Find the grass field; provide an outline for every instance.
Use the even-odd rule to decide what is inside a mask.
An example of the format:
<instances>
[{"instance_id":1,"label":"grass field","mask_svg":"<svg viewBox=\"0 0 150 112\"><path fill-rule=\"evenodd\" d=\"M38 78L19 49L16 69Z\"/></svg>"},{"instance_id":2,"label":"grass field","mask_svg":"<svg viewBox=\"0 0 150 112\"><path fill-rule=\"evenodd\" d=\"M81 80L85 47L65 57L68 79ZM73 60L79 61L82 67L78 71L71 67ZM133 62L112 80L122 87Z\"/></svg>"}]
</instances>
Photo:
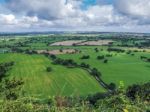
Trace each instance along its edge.
<instances>
[{"instance_id":1,"label":"grass field","mask_svg":"<svg viewBox=\"0 0 150 112\"><path fill-rule=\"evenodd\" d=\"M56 95L54 96L61 95L65 95L69 96L74 95L80 95L82 96L98 92L104 92L105 90L98 84L96 80L85 71L81 69L72 69L61 66L53 65L51 64L50 60L45 57L41 55L35 55L15 54L0 54L0 63L5 62L13 61L16 63L15 64L12 69L8 72L8 77L10 78L15 77L24 79L25 82L24 89L26 91L26 95L40 97L46 97ZM48 73L45 68L50 66L53 69L52 72Z\"/></svg>"},{"instance_id":2,"label":"grass field","mask_svg":"<svg viewBox=\"0 0 150 112\"><path fill-rule=\"evenodd\" d=\"M18 48L25 50L27 49L34 50L50 50L71 49L76 49L83 52L75 54L62 54L57 56L64 59L72 59L79 64L83 62L90 65L91 68L97 68L102 74L102 80L108 84L113 82L118 86L120 81L123 81L126 87L133 84L140 83L144 83L150 81L150 63L142 61L139 56L145 56L150 58L150 53L149 48L143 49L148 52L133 52L135 50L140 50L135 47L119 47L114 44L113 47L121 48L127 51L124 53L108 52L107 50L108 46L54 46L50 46L50 43L62 41L66 40L71 37L60 37L55 38L44 37L40 38L19 39L11 40L3 42L4 41L0 41L0 45L10 45L15 46L19 42L24 42L30 40L25 46L19 46ZM77 68L67 68L62 66L56 65L51 64L51 60L42 55L32 55L12 53L7 53L5 54L0 54L0 63L12 61L16 62L12 69L8 73L8 78L16 77L19 78L23 78L25 82L24 89L27 95L32 96L36 96L44 98L50 96L56 96L60 95L67 96L73 95L74 96L84 96L95 93L100 92L105 92L104 88L99 85L97 81L84 70ZM97 56L105 55L112 54L112 57L105 57L108 61L108 63L104 64L104 60L97 60ZM84 55L89 55L91 59L83 60L79 59ZM48 66L52 67L52 72L48 73L45 68L50 67ZM0 48L0 52L3 53L3 50L9 50L9 46L5 48ZM134 55L125 53L130 49ZM95 52L95 48L99 48L99 52ZM117 45L120 41L119 40L115 42ZM103 49L103 51L100 50Z\"/></svg>"},{"instance_id":3,"label":"grass field","mask_svg":"<svg viewBox=\"0 0 150 112\"><path fill-rule=\"evenodd\" d=\"M99 51L97 54L94 50L95 47L91 47L83 46L85 47L80 47L80 50L82 50L82 53L80 54L71 54L59 55L59 57L66 59L70 58L75 60L75 61L79 63L84 62L88 64L92 67L94 67L98 69L98 70L102 72L102 78L105 82L109 83L113 82L117 84L118 86L120 81L123 81L126 87L129 85L137 83L142 83L150 81L150 63L142 61L140 58L140 56L145 56L150 57L150 53L140 52L135 53L134 52L135 56L131 56L130 54L122 53L118 53L112 52L110 53L106 51L106 47L104 47L103 46L104 51ZM96 60L97 56L101 55L105 55L107 54L114 54L112 55L114 56L106 58L108 59L108 63L106 64L104 64L102 60ZM82 55L90 55L90 59L85 60L81 60L80 57L84 56ZM101 47L95 46L100 49L103 48Z\"/></svg>"}]
</instances>

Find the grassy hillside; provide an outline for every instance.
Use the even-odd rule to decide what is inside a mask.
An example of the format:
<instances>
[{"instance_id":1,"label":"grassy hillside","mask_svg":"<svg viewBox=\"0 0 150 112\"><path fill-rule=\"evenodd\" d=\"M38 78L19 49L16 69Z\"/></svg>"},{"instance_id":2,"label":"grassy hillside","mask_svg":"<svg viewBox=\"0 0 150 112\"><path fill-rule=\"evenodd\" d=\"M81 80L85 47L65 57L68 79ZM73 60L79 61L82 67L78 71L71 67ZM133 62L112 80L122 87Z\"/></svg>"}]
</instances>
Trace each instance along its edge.
<instances>
[{"instance_id":1,"label":"grassy hillside","mask_svg":"<svg viewBox=\"0 0 150 112\"><path fill-rule=\"evenodd\" d=\"M106 51L106 49L104 46L103 49L103 51L99 51L97 54L94 49L95 47L88 47L84 46L86 47L77 47L77 49L79 49L83 52L80 54L72 54L66 55L68 54L63 55L59 55L59 57L66 59L70 58L75 60L75 61L79 63L84 62L88 64L92 67L94 67L98 69L98 70L102 72L102 78L105 82L109 83L113 82L117 84L118 86L120 81L124 81L126 88L129 84L130 85L137 83L141 83L148 82L150 79L150 63L142 61L140 58L140 56L145 56L150 57L150 53L146 52L131 52L135 55L133 56L130 54L122 53L110 52L110 53ZM105 58L108 59L108 63L106 64L103 63L103 60L97 60L97 56L106 55L108 54L112 54L114 56ZM84 60L79 59L84 55L89 55L90 57L90 59ZM101 49L102 47L98 47L97 48Z\"/></svg>"},{"instance_id":2,"label":"grassy hillside","mask_svg":"<svg viewBox=\"0 0 150 112\"><path fill-rule=\"evenodd\" d=\"M8 77L10 78L14 77L14 76L18 78L23 78L25 82L24 89L27 93L26 94L31 96L33 95L37 97L46 97L55 95L85 95L94 93L99 92L104 92L104 89L100 86L99 85L96 80L85 71L81 69L72 69L61 66L53 65L51 64L50 60L45 57L41 55L33 55L17 54L13 54L9 53L11 54L0 54L0 63L5 62L13 61L16 63L15 64L10 72L9 70ZM46 70L47 67L50 67L48 66L52 67L52 72L48 73Z\"/></svg>"}]
</instances>

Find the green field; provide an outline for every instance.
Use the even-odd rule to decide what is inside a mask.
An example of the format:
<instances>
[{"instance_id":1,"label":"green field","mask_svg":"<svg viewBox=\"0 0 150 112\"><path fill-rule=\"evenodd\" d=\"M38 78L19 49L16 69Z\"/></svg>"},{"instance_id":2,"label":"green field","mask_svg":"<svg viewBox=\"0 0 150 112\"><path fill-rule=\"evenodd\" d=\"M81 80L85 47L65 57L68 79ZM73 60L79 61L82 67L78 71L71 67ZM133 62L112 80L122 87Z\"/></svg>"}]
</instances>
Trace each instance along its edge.
<instances>
[{"instance_id":1,"label":"green field","mask_svg":"<svg viewBox=\"0 0 150 112\"><path fill-rule=\"evenodd\" d=\"M16 54L11 53L9 54L0 54L0 63L6 62L13 61L16 63L8 73L8 78L16 77L18 78L22 78L25 82L23 89L26 93L26 95L40 97L44 97L61 95L66 96L76 95L80 95L82 96L99 92L104 92L105 90L100 86L96 80L85 71L81 69L73 69L67 68L62 66L52 65L49 59L41 55L34 55ZM49 73L46 71L46 67L50 67L48 66L52 67L53 71Z\"/></svg>"},{"instance_id":2,"label":"green field","mask_svg":"<svg viewBox=\"0 0 150 112\"><path fill-rule=\"evenodd\" d=\"M142 61L140 58L140 56L145 56L150 57L150 53L148 52L136 52L134 56L129 55L131 54L122 53L110 52L110 53L106 51L106 47L100 47L96 46L96 47L92 47L84 46L84 47L77 48L83 51L82 52L81 54L72 54L66 55L68 54L63 55L59 55L59 57L66 59L70 58L74 60L79 63L84 62L88 64L92 67L94 67L98 69L102 74L102 78L106 83L110 83L113 82L118 85L119 85L120 81L123 81L126 87L133 84L138 83L142 83L150 81L150 63ZM111 54L114 56L106 58L108 59L108 63L106 64L104 64L102 60L96 60L97 56L101 55L105 55L107 54ZM84 56L82 55L90 55L90 59L85 60L81 60L80 57ZM101 49L103 48L104 50L97 53L94 50L94 48L98 47L97 48Z\"/></svg>"},{"instance_id":3,"label":"green field","mask_svg":"<svg viewBox=\"0 0 150 112\"><path fill-rule=\"evenodd\" d=\"M5 49L11 52L11 47L12 48L16 48L20 49L24 51L29 50L50 50L76 49L82 52L81 53L71 54L65 54L57 55L57 57L65 59L73 59L76 63L80 64L83 62L90 65L90 68L97 68L102 74L101 78L106 84L114 83L119 86L120 81L123 81L126 88L127 87L133 84L140 83L144 83L150 81L150 63L144 61L140 59L141 56L145 56L150 58L150 51L148 47L141 50L141 51L146 50L145 52L134 52L134 50L140 50L136 47L118 46L117 45L129 44L134 46L134 43L140 42L145 40L129 40L124 42L124 40L120 40L114 39L115 43L110 47L115 47L126 50L124 53L110 52L107 51L108 46L50 46L50 43L66 40L76 40L80 39L87 40L100 39L100 37L86 37L62 36L59 35L55 36L46 36L42 37L38 36L26 38L14 38L10 39L0 40L0 63L9 62L14 60L15 64L12 68L7 74L9 79L14 77L21 78L25 81L23 89L26 95L39 97L60 96L58 95L67 96L85 96L99 92L106 92L106 90L97 82L95 78L90 75L87 71L79 68L69 68L59 65L53 65L51 60L47 58L43 55L37 54L28 55L24 52L14 53L7 53L3 54ZM104 55L106 60L107 58L109 63L104 63L104 60L97 60L97 56L102 56L100 55ZM91 57L85 60L79 59L84 55L88 55ZM52 72L47 72L45 68L50 67L52 68ZM98 48L99 52L95 52L94 48ZM131 49L131 55L126 53ZM112 57L106 57L106 55L112 55Z\"/></svg>"}]
</instances>

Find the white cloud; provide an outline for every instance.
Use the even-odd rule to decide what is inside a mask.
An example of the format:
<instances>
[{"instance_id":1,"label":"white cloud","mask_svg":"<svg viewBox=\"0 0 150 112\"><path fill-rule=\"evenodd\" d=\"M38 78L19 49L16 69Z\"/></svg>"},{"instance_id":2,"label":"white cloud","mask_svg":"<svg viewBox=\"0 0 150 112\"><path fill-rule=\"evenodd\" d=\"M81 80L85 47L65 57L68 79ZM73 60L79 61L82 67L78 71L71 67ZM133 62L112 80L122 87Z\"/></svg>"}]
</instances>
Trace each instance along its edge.
<instances>
[{"instance_id":1,"label":"white cloud","mask_svg":"<svg viewBox=\"0 0 150 112\"><path fill-rule=\"evenodd\" d=\"M116 5L115 5L118 11L123 14L134 19L135 19L139 20L139 24L145 24L143 23L147 24L150 23L150 19L149 21L150 15L150 0L116 0Z\"/></svg>"},{"instance_id":2,"label":"white cloud","mask_svg":"<svg viewBox=\"0 0 150 112\"><path fill-rule=\"evenodd\" d=\"M19 30L17 29L34 30L38 30L59 29L80 30L78 29L85 30L99 30L106 29L111 30L109 29L115 30L113 29L120 30L122 27L122 30L126 31L129 29L135 30L136 28L140 29L141 28L137 26L140 26L145 29L147 25L148 27L150 23L149 16L150 18L150 1L148 0L115 0L115 5L111 4L106 4L104 1L106 0L97 0L97 4L89 7L88 6L87 10L82 10L81 5L82 7L82 0L68 0L68 2L65 1L67 0L7 0L6 4L2 6L0 4L0 23L1 27L0 30L4 28L5 29L14 29Z\"/></svg>"}]
</instances>

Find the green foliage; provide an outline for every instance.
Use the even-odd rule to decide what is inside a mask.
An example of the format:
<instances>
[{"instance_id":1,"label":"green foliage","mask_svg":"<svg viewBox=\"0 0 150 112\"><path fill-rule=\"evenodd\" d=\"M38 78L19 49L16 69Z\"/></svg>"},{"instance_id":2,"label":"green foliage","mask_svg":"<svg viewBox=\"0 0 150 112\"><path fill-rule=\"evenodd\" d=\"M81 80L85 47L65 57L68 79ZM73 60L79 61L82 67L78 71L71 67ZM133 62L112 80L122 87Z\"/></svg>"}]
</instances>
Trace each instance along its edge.
<instances>
[{"instance_id":1,"label":"green foliage","mask_svg":"<svg viewBox=\"0 0 150 112\"><path fill-rule=\"evenodd\" d=\"M11 100L15 100L20 96L20 92L22 88L23 83L24 84L23 80L19 79L21 80L18 80L14 78L12 80L4 79L0 84L0 93L4 99Z\"/></svg>"},{"instance_id":2,"label":"green foliage","mask_svg":"<svg viewBox=\"0 0 150 112\"><path fill-rule=\"evenodd\" d=\"M144 101L150 101L150 82L148 83L146 83L142 85L135 84L131 86L128 87L126 93L129 98L133 100L137 100L135 99L139 98Z\"/></svg>"},{"instance_id":3,"label":"green foliage","mask_svg":"<svg viewBox=\"0 0 150 112\"><path fill-rule=\"evenodd\" d=\"M7 62L9 63L4 63L0 64L0 80L1 82L2 78L4 78L6 74L6 73L10 68L10 67L14 65L14 62Z\"/></svg>"},{"instance_id":4,"label":"green foliage","mask_svg":"<svg viewBox=\"0 0 150 112\"><path fill-rule=\"evenodd\" d=\"M88 55L84 55L79 59L89 59L91 57Z\"/></svg>"},{"instance_id":5,"label":"green foliage","mask_svg":"<svg viewBox=\"0 0 150 112\"><path fill-rule=\"evenodd\" d=\"M47 72L51 72L52 70L52 68L51 67L47 67L46 71L47 69Z\"/></svg>"},{"instance_id":6,"label":"green foliage","mask_svg":"<svg viewBox=\"0 0 150 112\"><path fill-rule=\"evenodd\" d=\"M12 68L12 69L7 72L7 77L11 79L14 77L18 79L22 78L24 82L23 89L26 93L24 94L29 95L34 95L41 98L46 98L50 96L60 95L64 96L68 96L72 95L73 96L78 95L85 96L89 94L93 94L99 92L105 92L106 90L101 87L97 81L84 70L80 68L69 68L61 65L56 65L52 64L52 60L45 57L46 56L38 55L33 55L21 54L12 53L8 54L0 54L0 62L10 61L14 61L16 63L15 64ZM52 71L48 73L46 70L47 67L51 67Z\"/></svg>"},{"instance_id":7,"label":"green foliage","mask_svg":"<svg viewBox=\"0 0 150 112\"><path fill-rule=\"evenodd\" d=\"M97 56L97 59L100 60L104 59L104 55L100 56Z\"/></svg>"}]
</instances>

